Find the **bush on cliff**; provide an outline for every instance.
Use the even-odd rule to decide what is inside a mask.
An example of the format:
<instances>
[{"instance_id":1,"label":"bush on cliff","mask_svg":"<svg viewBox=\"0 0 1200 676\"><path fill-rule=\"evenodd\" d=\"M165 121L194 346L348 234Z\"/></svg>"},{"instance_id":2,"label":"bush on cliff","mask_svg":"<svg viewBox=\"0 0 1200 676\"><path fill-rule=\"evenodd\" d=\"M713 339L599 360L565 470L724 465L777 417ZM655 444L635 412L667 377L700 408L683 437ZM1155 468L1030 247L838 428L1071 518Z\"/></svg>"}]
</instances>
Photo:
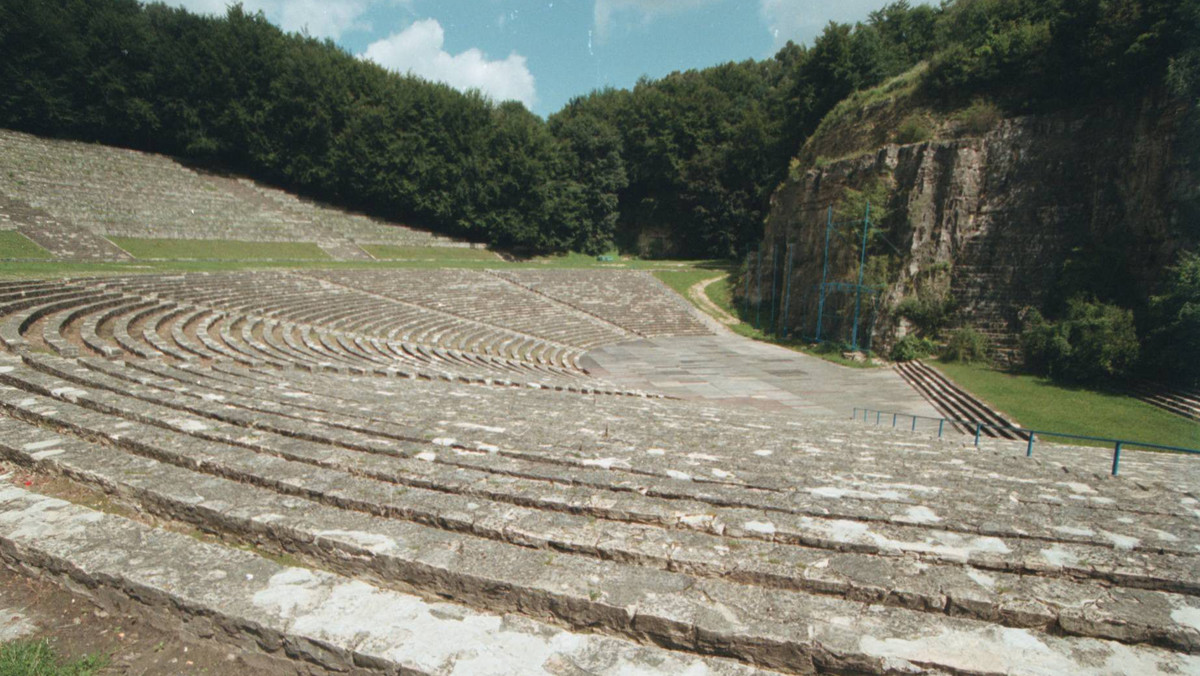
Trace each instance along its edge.
<instances>
[{"instance_id":1,"label":"bush on cliff","mask_svg":"<svg viewBox=\"0 0 1200 676\"><path fill-rule=\"evenodd\" d=\"M988 346L986 338L976 330L969 328L960 328L953 333L941 355L944 361L971 363L985 362L988 360L987 351Z\"/></svg>"},{"instance_id":2,"label":"bush on cliff","mask_svg":"<svg viewBox=\"0 0 1200 676\"><path fill-rule=\"evenodd\" d=\"M911 361L929 356L937 351L937 346L933 341L926 338L921 338L909 333L895 344L889 354L889 358L895 362Z\"/></svg>"},{"instance_id":3,"label":"bush on cliff","mask_svg":"<svg viewBox=\"0 0 1200 676\"><path fill-rule=\"evenodd\" d=\"M1120 307L1076 297L1069 302L1066 316L1058 322L1047 321L1037 310L1031 310L1021 340L1024 361L1027 369L1065 383L1099 385L1127 376L1138 360L1139 344L1131 311Z\"/></svg>"},{"instance_id":4,"label":"bush on cliff","mask_svg":"<svg viewBox=\"0 0 1200 676\"><path fill-rule=\"evenodd\" d=\"M1163 294L1152 297L1150 309L1151 321L1154 327L1150 331L1146 341L1145 365L1148 373L1162 380L1190 387L1200 386L1200 253L1186 252L1180 257L1178 264L1170 269Z\"/></svg>"}]
</instances>

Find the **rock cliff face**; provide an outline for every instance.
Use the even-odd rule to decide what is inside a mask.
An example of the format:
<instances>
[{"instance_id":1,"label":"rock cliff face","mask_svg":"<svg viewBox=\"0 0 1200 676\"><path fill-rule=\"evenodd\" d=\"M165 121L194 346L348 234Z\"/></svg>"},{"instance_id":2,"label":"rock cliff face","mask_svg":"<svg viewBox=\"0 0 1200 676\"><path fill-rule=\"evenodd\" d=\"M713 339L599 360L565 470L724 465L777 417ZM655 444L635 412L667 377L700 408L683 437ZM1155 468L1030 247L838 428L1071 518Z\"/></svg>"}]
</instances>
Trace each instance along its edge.
<instances>
[{"instance_id":1,"label":"rock cliff face","mask_svg":"<svg viewBox=\"0 0 1200 676\"><path fill-rule=\"evenodd\" d=\"M797 300L790 303L786 317L794 332L805 321L812 327L811 289L821 281L826 209L852 190L882 183L888 194L885 220L875 224L887 239L871 245L869 257L891 256L888 273L876 277L886 282L880 318L872 330L876 350L903 335L911 327L886 310L916 292L952 293L964 323L987 333L997 348L1014 347L1020 309L1046 304L1072 264L1113 264L1110 281L1133 286L1130 292L1144 299L1181 246L1195 246L1196 224L1184 223L1182 203L1195 196L1197 181L1177 141L1185 110L1148 101L1140 106L1059 113L1006 119L984 136L951 138L907 145L886 145L871 153L799 171L775 192L766 229L766 246L792 244L795 255L791 281ZM828 281L855 281L860 254L850 230L831 239Z\"/></svg>"}]
</instances>

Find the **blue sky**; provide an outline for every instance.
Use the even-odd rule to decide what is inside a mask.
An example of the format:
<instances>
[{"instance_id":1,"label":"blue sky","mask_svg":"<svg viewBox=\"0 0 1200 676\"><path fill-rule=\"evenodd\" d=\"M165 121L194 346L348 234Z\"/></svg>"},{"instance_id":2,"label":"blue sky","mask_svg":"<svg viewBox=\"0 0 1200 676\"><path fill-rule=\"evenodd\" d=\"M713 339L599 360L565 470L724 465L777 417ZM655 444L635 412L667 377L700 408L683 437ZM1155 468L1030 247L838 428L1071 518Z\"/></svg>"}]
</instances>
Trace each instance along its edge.
<instances>
[{"instance_id":1,"label":"blue sky","mask_svg":"<svg viewBox=\"0 0 1200 676\"><path fill-rule=\"evenodd\" d=\"M629 88L642 76L659 77L675 70L701 68L728 61L767 58L790 39L808 44L830 20L848 22L862 19L888 0L412 0L242 0L246 10L263 11L268 19L288 31L307 30L310 35L332 39L352 53L399 72L410 72L463 89L477 88L496 100L518 99L539 115L547 115L561 108L569 99L603 86ZM223 13L228 0L168 0L198 13Z\"/></svg>"}]
</instances>

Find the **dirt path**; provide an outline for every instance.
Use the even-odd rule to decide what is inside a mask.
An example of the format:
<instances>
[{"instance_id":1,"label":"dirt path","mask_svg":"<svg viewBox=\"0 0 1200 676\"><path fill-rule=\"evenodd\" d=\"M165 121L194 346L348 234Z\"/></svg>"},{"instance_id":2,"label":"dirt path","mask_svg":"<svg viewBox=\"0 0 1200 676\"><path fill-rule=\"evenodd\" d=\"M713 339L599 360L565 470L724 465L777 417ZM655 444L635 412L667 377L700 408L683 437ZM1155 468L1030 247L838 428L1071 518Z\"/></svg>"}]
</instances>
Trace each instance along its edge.
<instances>
[{"instance_id":1,"label":"dirt path","mask_svg":"<svg viewBox=\"0 0 1200 676\"><path fill-rule=\"evenodd\" d=\"M741 323L740 320L730 314L711 301L706 292L707 286L725 278L729 275L720 276L701 281L691 286L688 290L688 294L691 300L724 325L735 325Z\"/></svg>"}]
</instances>

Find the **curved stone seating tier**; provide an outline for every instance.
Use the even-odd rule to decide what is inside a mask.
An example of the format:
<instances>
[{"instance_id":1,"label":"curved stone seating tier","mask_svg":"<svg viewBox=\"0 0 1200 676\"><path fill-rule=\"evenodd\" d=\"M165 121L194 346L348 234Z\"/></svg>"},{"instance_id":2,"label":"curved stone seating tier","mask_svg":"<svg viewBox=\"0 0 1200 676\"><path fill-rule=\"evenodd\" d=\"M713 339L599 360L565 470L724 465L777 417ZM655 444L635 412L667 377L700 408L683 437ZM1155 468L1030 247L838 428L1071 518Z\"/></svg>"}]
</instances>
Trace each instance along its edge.
<instances>
[{"instance_id":1,"label":"curved stone seating tier","mask_svg":"<svg viewBox=\"0 0 1200 676\"><path fill-rule=\"evenodd\" d=\"M240 179L195 171L165 156L93 144L42 138L14 131L0 130L0 173L21 178L0 184L0 198L6 197L95 234L150 238L215 239L286 242L302 241L323 244L339 259L368 258L356 244L386 244L404 246L466 246L464 242L305 201L285 192ZM0 218L0 228L15 228Z\"/></svg>"},{"instance_id":2,"label":"curved stone seating tier","mask_svg":"<svg viewBox=\"0 0 1200 676\"><path fill-rule=\"evenodd\" d=\"M500 326L553 341L586 349L630 339L633 335L615 326L516 286L486 272L473 270L446 269L442 270L330 270L308 271L303 274L344 287L367 291L377 296L423 308L451 314L492 326Z\"/></svg>"},{"instance_id":3,"label":"curved stone seating tier","mask_svg":"<svg viewBox=\"0 0 1200 676\"><path fill-rule=\"evenodd\" d=\"M199 283L191 288L175 276L152 280L147 278L65 281L52 285L33 283L6 287L0 297L0 346L21 353L46 349L64 356L91 355L203 363L232 362L251 367L259 366L446 379L465 382L507 384L634 395L598 382L587 384L581 372L566 365L579 353L550 348L537 339L520 341L527 349L495 354L466 352L456 347L456 342L421 344L353 333L340 328L346 319L369 311L379 316L378 300L364 296L341 302L345 292L321 304L307 295L275 297L311 309L301 315L309 321L282 320L211 307L210 303L253 308L236 290ZM490 346L496 337L476 336L474 347ZM213 282L203 275L196 282Z\"/></svg>"},{"instance_id":4,"label":"curved stone seating tier","mask_svg":"<svg viewBox=\"0 0 1200 676\"><path fill-rule=\"evenodd\" d=\"M259 272L251 273L123 278L107 281L109 287L127 294L141 294L230 313L251 315L295 324L320 326L326 329L403 342L413 342L461 352L472 352L539 365L560 373L578 373L577 361L584 351L580 346L550 343L547 338L526 335L504 326L489 325L445 311L397 301L371 293L290 273ZM436 279L439 271L429 277Z\"/></svg>"},{"instance_id":5,"label":"curved stone seating tier","mask_svg":"<svg viewBox=\"0 0 1200 676\"><path fill-rule=\"evenodd\" d=\"M1200 521L1194 512L1195 465L1155 454L1131 454L1128 481L1084 469L1089 450L1060 449L1072 461L1026 460L1017 445L994 443L979 451L963 438L938 442L842 420L806 419L671 400L572 396L546 390L468 387L458 383L144 360L128 363L91 357L67 358L34 352L0 359L0 454L14 462L70 475L169 518L297 556L357 581L358 589L413 590L450 600L449 613L509 613L631 646L643 645L681 662L734 658L720 669L894 673L899 663L946 672L1019 671L1030 660L1072 673L1195 671L1200 636L1190 618L1200 604ZM15 494L0 499L0 539L19 542L29 561L52 559L53 533L22 540L28 522L11 515ZM209 320L191 307L168 311L187 333ZM273 574L311 579L297 569Z\"/></svg>"},{"instance_id":6,"label":"curved stone seating tier","mask_svg":"<svg viewBox=\"0 0 1200 676\"><path fill-rule=\"evenodd\" d=\"M576 270L506 270L491 272L498 277L523 287L533 292L591 315L641 336L678 335L711 335L712 331L696 318L696 311L683 299L668 289L647 271Z\"/></svg>"},{"instance_id":7,"label":"curved stone seating tier","mask_svg":"<svg viewBox=\"0 0 1200 676\"><path fill-rule=\"evenodd\" d=\"M463 287L473 276L424 271L430 291L423 303L388 296L392 279L323 278L285 273L190 274L0 284L0 476L13 464L97 488L156 522L129 521L0 483L0 546L8 563L67 574L81 593L116 593L191 616L222 619L223 634L294 654L330 668L398 673L905 673L1080 673L1196 673L1200 668L1200 466L1193 458L1127 451L1119 478L1108 477L1108 451L1047 445L1027 459L1023 442L951 436L939 440L844 419L805 417L622 392L563 365L583 347L539 336L539 311L562 304L503 279L505 302L533 298L515 328L484 312ZM625 336L612 323L568 308L558 320L583 326L580 340ZM234 547L245 544L291 557L300 566L283 566ZM181 526L216 534L221 544L174 538ZM432 627L453 638L449 642L411 640Z\"/></svg>"}]
</instances>

